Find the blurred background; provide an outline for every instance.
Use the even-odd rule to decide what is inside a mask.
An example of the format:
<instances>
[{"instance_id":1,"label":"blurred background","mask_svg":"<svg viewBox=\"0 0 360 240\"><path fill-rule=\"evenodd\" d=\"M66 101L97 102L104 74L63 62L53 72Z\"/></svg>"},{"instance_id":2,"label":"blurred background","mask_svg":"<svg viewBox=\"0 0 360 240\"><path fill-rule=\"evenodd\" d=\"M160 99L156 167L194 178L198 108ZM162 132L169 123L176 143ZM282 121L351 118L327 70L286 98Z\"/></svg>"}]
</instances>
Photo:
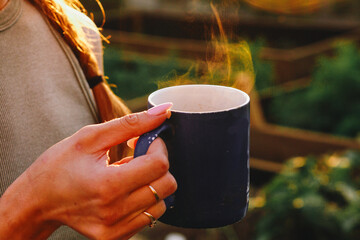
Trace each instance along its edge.
<instances>
[{"instance_id":1,"label":"blurred background","mask_svg":"<svg viewBox=\"0 0 360 240\"><path fill-rule=\"evenodd\" d=\"M102 33L109 38L110 44L105 44L105 73L115 93L125 100L133 111L145 110L147 95L160 87L176 84L191 83L210 83L238 87L251 95L251 147L250 151L251 181L250 205L247 216L240 222L223 228L197 230L176 228L159 223L154 229L146 229L132 239L139 240L188 240L257 239L261 240L280 239L360 239L360 15L360 0L355 0L187 0L101 0L106 14L106 21ZM95 0L83 2L98 24L102 24L102 14Z\"/></svg>"}]
</instances>

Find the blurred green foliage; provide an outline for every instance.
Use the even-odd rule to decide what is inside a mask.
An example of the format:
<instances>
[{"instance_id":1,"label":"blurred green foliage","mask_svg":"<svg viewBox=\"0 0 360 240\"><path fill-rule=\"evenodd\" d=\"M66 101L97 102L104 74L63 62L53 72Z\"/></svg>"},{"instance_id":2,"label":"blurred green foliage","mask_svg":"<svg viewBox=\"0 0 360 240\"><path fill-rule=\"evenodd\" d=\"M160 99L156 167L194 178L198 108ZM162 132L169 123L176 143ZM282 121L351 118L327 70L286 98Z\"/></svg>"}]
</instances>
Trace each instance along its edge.
<instances>
[{"instance_id":1,"label":"blurred green foliage","mask_svg":"<svg viewBox=\"0 0 360 240\"><path fill-rule=\"evenodd\" d=\"M342 43L337 46L336 55L332 57L321 57L318 61L318 65L312 75L312 81L309 87L304 91L300 91L289 94L281 94L274 98L270 106L271 117L273 122L283 125L300 128L323 132L344 136L353 137L357 137L360 131L360 53L355 44L349 43Z\"/></svg>"},{"instance_id":2,"label":"blurred green foliage","mask_svg":"<svg viewBox=\"0 0 360 240\"><path fill-rule=\"evenodd\" d=\"M183 74L188 71L187 67L181 66L175 57L171 56L162 60L151 60L139 57L129 58L125 57L122 50L114 47L106 47L104 51L104 67L105 75L109 78L108 82L111 86L115 94L126 100L144 96L158 89L158 82L167 80L167 77L172 73L176 71L180 74Z\"/></svg>"},{"instance_id":3,"label":"blurred green foliage","mask_svg":"<svg viewBox=\"0 0 360 240\"><path fill-rule=\"evenodd\" d=\"M260 59L260 55L261 51L265 45L265 40L261 39L259 39L249 43L250 50L252 55L253 64L255 76L255 86L258 91L272 87L274 84L274 68L273 64L269 61Z\"/></svg>"},{"instance_id":4,"label":"blurred green foliage","mask_svg":"<svg viewBox=\"0 0 360 240\"><path fill-rule=\"evenodd\" d=\"M126 57L121 49L114 47L107 46L104 51L104 67L105 75L109 77L108 81L111 85L113 90L117 95L126 100L146 95L161 87L177 84L196 83L221 84L224 76L224 67L220 66L211 74L204 73L198 66L196 62L185 64L181 63L177 58L175 53L161 60L147 59L140 57ZM261 60L259 56L261 50L264 45L264 41L258 40L259 41L250 42L249 47L251 52L252 60L249 64L253 64L256 79L255 84L257 89L263 89L272 85L273 77L273 69L270 62ZM244 44L233 45L239 48L231 50L234 52L232 61L234 66L232 66L234 72L253 67L244 65L243 58L247 58Z\"/></svg>"},{"instance_id":5,"label":"blurred green foliage","mask_svg":"<svg viewBox=\"0 0 360 240\"><path fill-rule=\"evenodd\" d=\"M291 159L287 162L283 171L278 175L267 185L263 189L257 200L262 199L262 205L255 208L262 212L261 219L257 222L256 231L256 240L314 239L321 240L330 240L334 239L351 240L360 239L360 152L356 151L347 151L347 152L319 157L298 157Z\"/></svg>"}]
</instances>

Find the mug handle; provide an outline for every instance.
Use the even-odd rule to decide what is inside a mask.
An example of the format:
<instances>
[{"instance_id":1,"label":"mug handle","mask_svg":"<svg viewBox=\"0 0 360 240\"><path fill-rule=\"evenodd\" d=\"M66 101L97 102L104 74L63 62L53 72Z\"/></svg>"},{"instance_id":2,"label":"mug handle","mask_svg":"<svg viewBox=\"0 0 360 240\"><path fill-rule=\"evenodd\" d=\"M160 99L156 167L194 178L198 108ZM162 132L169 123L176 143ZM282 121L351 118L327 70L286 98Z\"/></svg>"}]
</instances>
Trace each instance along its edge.
<instances>
[{"instance_id":1,"label":"mug handle","mask_svg":"<svg viewBox=\"0 0 360 240\"><path fill-rule=\"evenodd\" d=\"M162 137L166 139L172 136L173 134L172 130L173 130L172 126L168 123L166 122L162 124L162 125L155 129L140 136L136 144L136 146L134 152L134 158L141 156L146 154L152 142L158 137ZM175 198L174 195L171 195L164 199L167 209L171 208L174 206L174 202Z\"/></svg>"},{"instance_id":2,"label":"mug handle","mask_svg":"<svg viewBox=\"0 0 360 240\"><path fill-rule=\"evenodd\" d=\"M136 146L134 152L134 158L141 156L146 154L151 144L157 137L161 137L167 134L165 138L169 135L169 131L173 129L172 128L170 124L166 122L165 122L157 128L140 136L136 144Z\"/></svg>"}]
</instances>

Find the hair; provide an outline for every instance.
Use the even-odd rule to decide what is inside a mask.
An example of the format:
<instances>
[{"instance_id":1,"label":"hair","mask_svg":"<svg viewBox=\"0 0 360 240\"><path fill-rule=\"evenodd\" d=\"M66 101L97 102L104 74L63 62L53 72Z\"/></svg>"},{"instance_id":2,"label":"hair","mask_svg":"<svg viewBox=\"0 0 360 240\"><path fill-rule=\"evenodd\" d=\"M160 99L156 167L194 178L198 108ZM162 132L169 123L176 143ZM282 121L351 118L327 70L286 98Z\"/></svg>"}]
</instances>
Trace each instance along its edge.
<instances>
[{"instance_id":1,"label":"hair","mask_svg":"<svg viewBox=\"0 0 360 240\"><path fill-rule=\"evenodd\" d=\"M77 32L75 27L71 22L68 16L64 13L63 4L65 4L87 15L87 11L86 10L79 0L30 0L34 5L38 7L57 31L61 34L68 45L69 45L76 56L87 79L102 75L102 72L91 49ZM119 97L114 94L107 83L105 80L92 88L92 90L99 113L99 116L102 122L108 121L115 118L121 117L130 113L130 111ZM111 158L120 158L129 154L129 150L124 142L117 147L111 149ZM101 3L97 0L96 0L100 8L105 16ZM101 28L99 28L99 33L102 39L106 40L100 32Z\"/></svg>"}]
</instances>

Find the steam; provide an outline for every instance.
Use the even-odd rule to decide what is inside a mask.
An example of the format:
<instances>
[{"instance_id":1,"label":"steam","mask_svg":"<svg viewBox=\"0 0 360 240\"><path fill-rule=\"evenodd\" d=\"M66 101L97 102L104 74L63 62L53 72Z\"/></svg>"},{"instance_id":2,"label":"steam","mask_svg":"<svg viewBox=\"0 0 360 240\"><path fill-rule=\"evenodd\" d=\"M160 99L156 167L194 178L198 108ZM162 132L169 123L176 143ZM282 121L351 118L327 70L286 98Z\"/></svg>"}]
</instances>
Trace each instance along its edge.
<instances>
[{"instance_id":1,"label":"steam","mask_svg":"<svg viewBox=\"0 0 360 240\"><path fill-rule=\"evenodd\" d=\"M217 28L217 32L212 27L212 36L208 43L209 47L208 55L210 56L205 62L199 61L190 68L187 73L179 76L176 75L166 81L162 81L158 83L159 88L178 85L191 84L207 84L227 86L233 87L249 93L253 87L255 78L251 53L250 49L246 41L238 39L229 39L224 29L221 18L216 6L210 2L210 6L214 15Z\"/></svg>"}]
</instances>

